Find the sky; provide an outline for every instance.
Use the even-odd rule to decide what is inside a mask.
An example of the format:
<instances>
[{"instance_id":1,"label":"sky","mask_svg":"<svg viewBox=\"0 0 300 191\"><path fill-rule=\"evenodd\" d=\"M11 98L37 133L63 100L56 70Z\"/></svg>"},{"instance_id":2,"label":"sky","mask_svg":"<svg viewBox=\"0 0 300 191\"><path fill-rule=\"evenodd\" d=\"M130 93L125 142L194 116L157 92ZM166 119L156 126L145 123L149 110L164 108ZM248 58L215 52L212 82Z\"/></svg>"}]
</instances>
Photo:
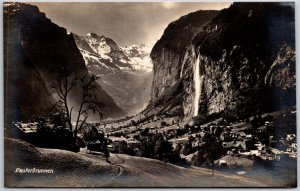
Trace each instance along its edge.
<instances>
[{"instance_id":1,"label":"sky","mask_svg":"<svg viewBox=\"0 0 300 191\"><path fill-rule=\"evenodd\" d=\"M170 22L174 21L186 14L199 10L219 10L230 6L230 3L221 2L217 3L208 3L200 2L196 3L188 2L154 2L150 3L136 2L127 3L121 2L109 2L103 3L96 2L84 3L80 2L74 3L65 3L67 2L59 3L50 3L42 2L38 3L30 3L37 5L42 13L43 12L55 23L67 29L68 31L81 35L85 35L91 32L111 38L120 46L129 46L134 44L149 43L154 43L162 36L163 32Z\"/></svg>"}]
</instances>

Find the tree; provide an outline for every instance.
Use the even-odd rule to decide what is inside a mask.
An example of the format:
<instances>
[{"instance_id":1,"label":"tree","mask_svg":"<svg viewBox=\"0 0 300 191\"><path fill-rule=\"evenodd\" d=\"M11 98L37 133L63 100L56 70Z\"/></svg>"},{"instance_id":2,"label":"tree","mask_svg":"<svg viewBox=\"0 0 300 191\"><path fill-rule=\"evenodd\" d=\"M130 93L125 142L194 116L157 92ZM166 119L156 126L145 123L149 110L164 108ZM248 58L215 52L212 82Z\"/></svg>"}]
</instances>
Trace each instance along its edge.
<instances>
[{"instance_id":1,"label":"tree","mask_svg":"<svg viewBox=\"0 0 300 191\"><path fill-rule=\"evenodd\" d=\"M73 136L74 142L76 141L78 130L82 129L84 125L86 125L89 114L94 113L99 115L99 119L101 120L106 116L103 112L104 104L98 101L95 91L96 87L95 83L98 78L94 75L85 75L77 76L73 73L69 71L64 67L58 73L57 81L51 88L51 93L57 100L53 107L57 110L62 113L65 118L67 125ZM79 92L79 101L78 105L71 105L70 96L75 93Z\"/></svg>"},{"instance_id":2,"label":"tree","mask_svg":"<svg viewBox=\"0 0 300 191\"><path fill-rule=\"evenodd\" d=\"M137 126L137 124L135 120L131 120L131 125L133 126Z\"/></svg>"},{"instance_id":3,"label":"tree","mask_svg":"<svg viewBox=\"0 0 300 191\"><path fill-rule=\"evenodd\" d=\"M165 121L161 121L161 125L162 127L167 126L167 122Z\"/></svg>"},{"instance_id":4,"label":"tree","mask_svg":"<svg viewBox=\"0 0 300 191\"><path fill-rule=\"evenodd\" d=\"M148 127L144 129L140 132L141 137L142 136L147 136L148 135L150 130L149 129Z\"/></svg>"},{"instance_id":5,"label":"tree","mask_svg":"<svg viewBox=\"0 0 300 191\"><path fill-rule=\"evenodd\" d=\"M160 160L163 160L165 163L173 149L172 146L172 145L169 141L165 140L161 137L157 139L155 143L154 152L156 158Z\"/></svg>"},{"instance_id":6,"label":"tree","mask_svg":"<svg viewBox=\"0 0 300 191\"><path fill-rule=\"evenodd\" d=\"M195 166L200 166L204 163L202 162L205 162L206 158L207 157L205 152L204 151L200 149L201 150L197 150L199 151L193 155L191 159L191 164Z\"/></svg>"},{"instance_id":7,"label":"tree","mask_svg":"<svg viewBox=\"0 0 300 191\"><path fill-rule=\"evenodd\" d=\"M181 153L185 155L189 155L192 151L192 145L191 141L189 141L185 143L182 149Z\"/></svg>"},{"instance_id":8,"label":"tree","mask_svg":"<svg viewBox=\"0 0 300 191\"><path fill-rule=\"evenodd\" d=\"M84 141L89 142L93 142L99 140L101 143L104 139L104 133L103 131L99 132L98 130L94 125L90 125L89 128L84 129L83 133L83 137Z\"/></svg>"}]
</instances>

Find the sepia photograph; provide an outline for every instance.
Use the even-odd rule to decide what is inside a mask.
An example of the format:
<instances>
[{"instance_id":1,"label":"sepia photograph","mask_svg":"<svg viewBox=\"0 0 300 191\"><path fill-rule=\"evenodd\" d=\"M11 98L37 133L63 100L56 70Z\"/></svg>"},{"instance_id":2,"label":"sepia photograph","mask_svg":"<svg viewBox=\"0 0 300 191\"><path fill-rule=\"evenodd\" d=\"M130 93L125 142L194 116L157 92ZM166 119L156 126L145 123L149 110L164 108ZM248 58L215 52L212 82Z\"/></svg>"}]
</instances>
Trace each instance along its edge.
<instances>
[{"instance_id":1,"label":"sepia photograph","mask_svg":"<svg viewBox=\"0 0 300 191\"><path fill-rule=\"evenodd\" d=\"M10 188L297 188L296 65L295 19L295 2L169 2L3 2L4 114L4 186Z\"/></svg>"}]
</instances>

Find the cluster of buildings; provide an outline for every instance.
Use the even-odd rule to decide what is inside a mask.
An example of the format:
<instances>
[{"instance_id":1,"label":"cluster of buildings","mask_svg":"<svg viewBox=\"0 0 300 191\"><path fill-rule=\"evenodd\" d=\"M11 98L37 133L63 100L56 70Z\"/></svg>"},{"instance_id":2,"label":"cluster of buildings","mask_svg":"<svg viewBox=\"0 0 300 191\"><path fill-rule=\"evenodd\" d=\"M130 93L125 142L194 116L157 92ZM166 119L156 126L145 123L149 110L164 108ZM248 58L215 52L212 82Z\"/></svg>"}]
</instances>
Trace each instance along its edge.
<instances>
[{"instance_id":1,"label":"cluster of buildings","mask_svg":"<svg viewBox=\"0 0 300 191\"><path fill-rule=\"evenodd\" d=\"M280 138L273 136L274 127L274 123L270 121L264 121L263 125L259 125L258 127L254 127L250 121L245 122L241 121L234 124L227 125L216 125L212 123L211 125L197 125L194 123L184 125L184 127L180 127L178 123L173 123L159 127L155 126L147 128L150 133L161 133L165 139L173 143L174 150L178 144L184 145L188 143L192 147L190 152L194 152L205 144L207 136L211 137L222 145L222 151L225 155L251 157L259 158L263 160L280 160L280 154L288 154L292 157L296 157L297 153L297 139L296 134L287 134ZM120 129L120 135L116 135L116 131L112 131L112 135L109 135L110 143L109 147L113 147L118 147L119 143L126 143L127 146L132 148L137 147L140 143L138 138L145 129L133 128L126 128ZM30 123L25 123L19 122L14 124L19 134L21 134L23 138L29 142L34 142L37 131L37 127L39 122L36 120ZM43 120L50 129L53 122L60 124L61 122L61 116L57 115L53 115L50 119L38 119ZM95 126L100 127L100 122L99 124L95 124ZM101 128L102 132L105 129Z\"/></svg>"}]
</instances>

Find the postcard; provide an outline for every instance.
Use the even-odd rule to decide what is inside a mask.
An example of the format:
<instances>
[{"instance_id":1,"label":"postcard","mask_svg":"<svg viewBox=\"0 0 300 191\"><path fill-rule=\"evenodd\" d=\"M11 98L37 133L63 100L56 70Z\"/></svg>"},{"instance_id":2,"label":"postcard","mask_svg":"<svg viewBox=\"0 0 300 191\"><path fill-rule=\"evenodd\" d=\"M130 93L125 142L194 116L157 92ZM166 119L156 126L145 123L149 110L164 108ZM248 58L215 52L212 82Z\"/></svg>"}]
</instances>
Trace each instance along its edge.
<instances>
[{"instance_id":1,"label":"postcard","mask_svg":"<svg viewBox=\"0 0 300 191\"><path fill-rule=\"evenodd\" d=\"M296 77L295 24L295 2L172 2L3 2L4 34L4 107L5 115L4 140L5 186L13 188L55 188L59 187L76 188L223 188L286 188L297 187Z\"/></svg>"}]
</instances>

